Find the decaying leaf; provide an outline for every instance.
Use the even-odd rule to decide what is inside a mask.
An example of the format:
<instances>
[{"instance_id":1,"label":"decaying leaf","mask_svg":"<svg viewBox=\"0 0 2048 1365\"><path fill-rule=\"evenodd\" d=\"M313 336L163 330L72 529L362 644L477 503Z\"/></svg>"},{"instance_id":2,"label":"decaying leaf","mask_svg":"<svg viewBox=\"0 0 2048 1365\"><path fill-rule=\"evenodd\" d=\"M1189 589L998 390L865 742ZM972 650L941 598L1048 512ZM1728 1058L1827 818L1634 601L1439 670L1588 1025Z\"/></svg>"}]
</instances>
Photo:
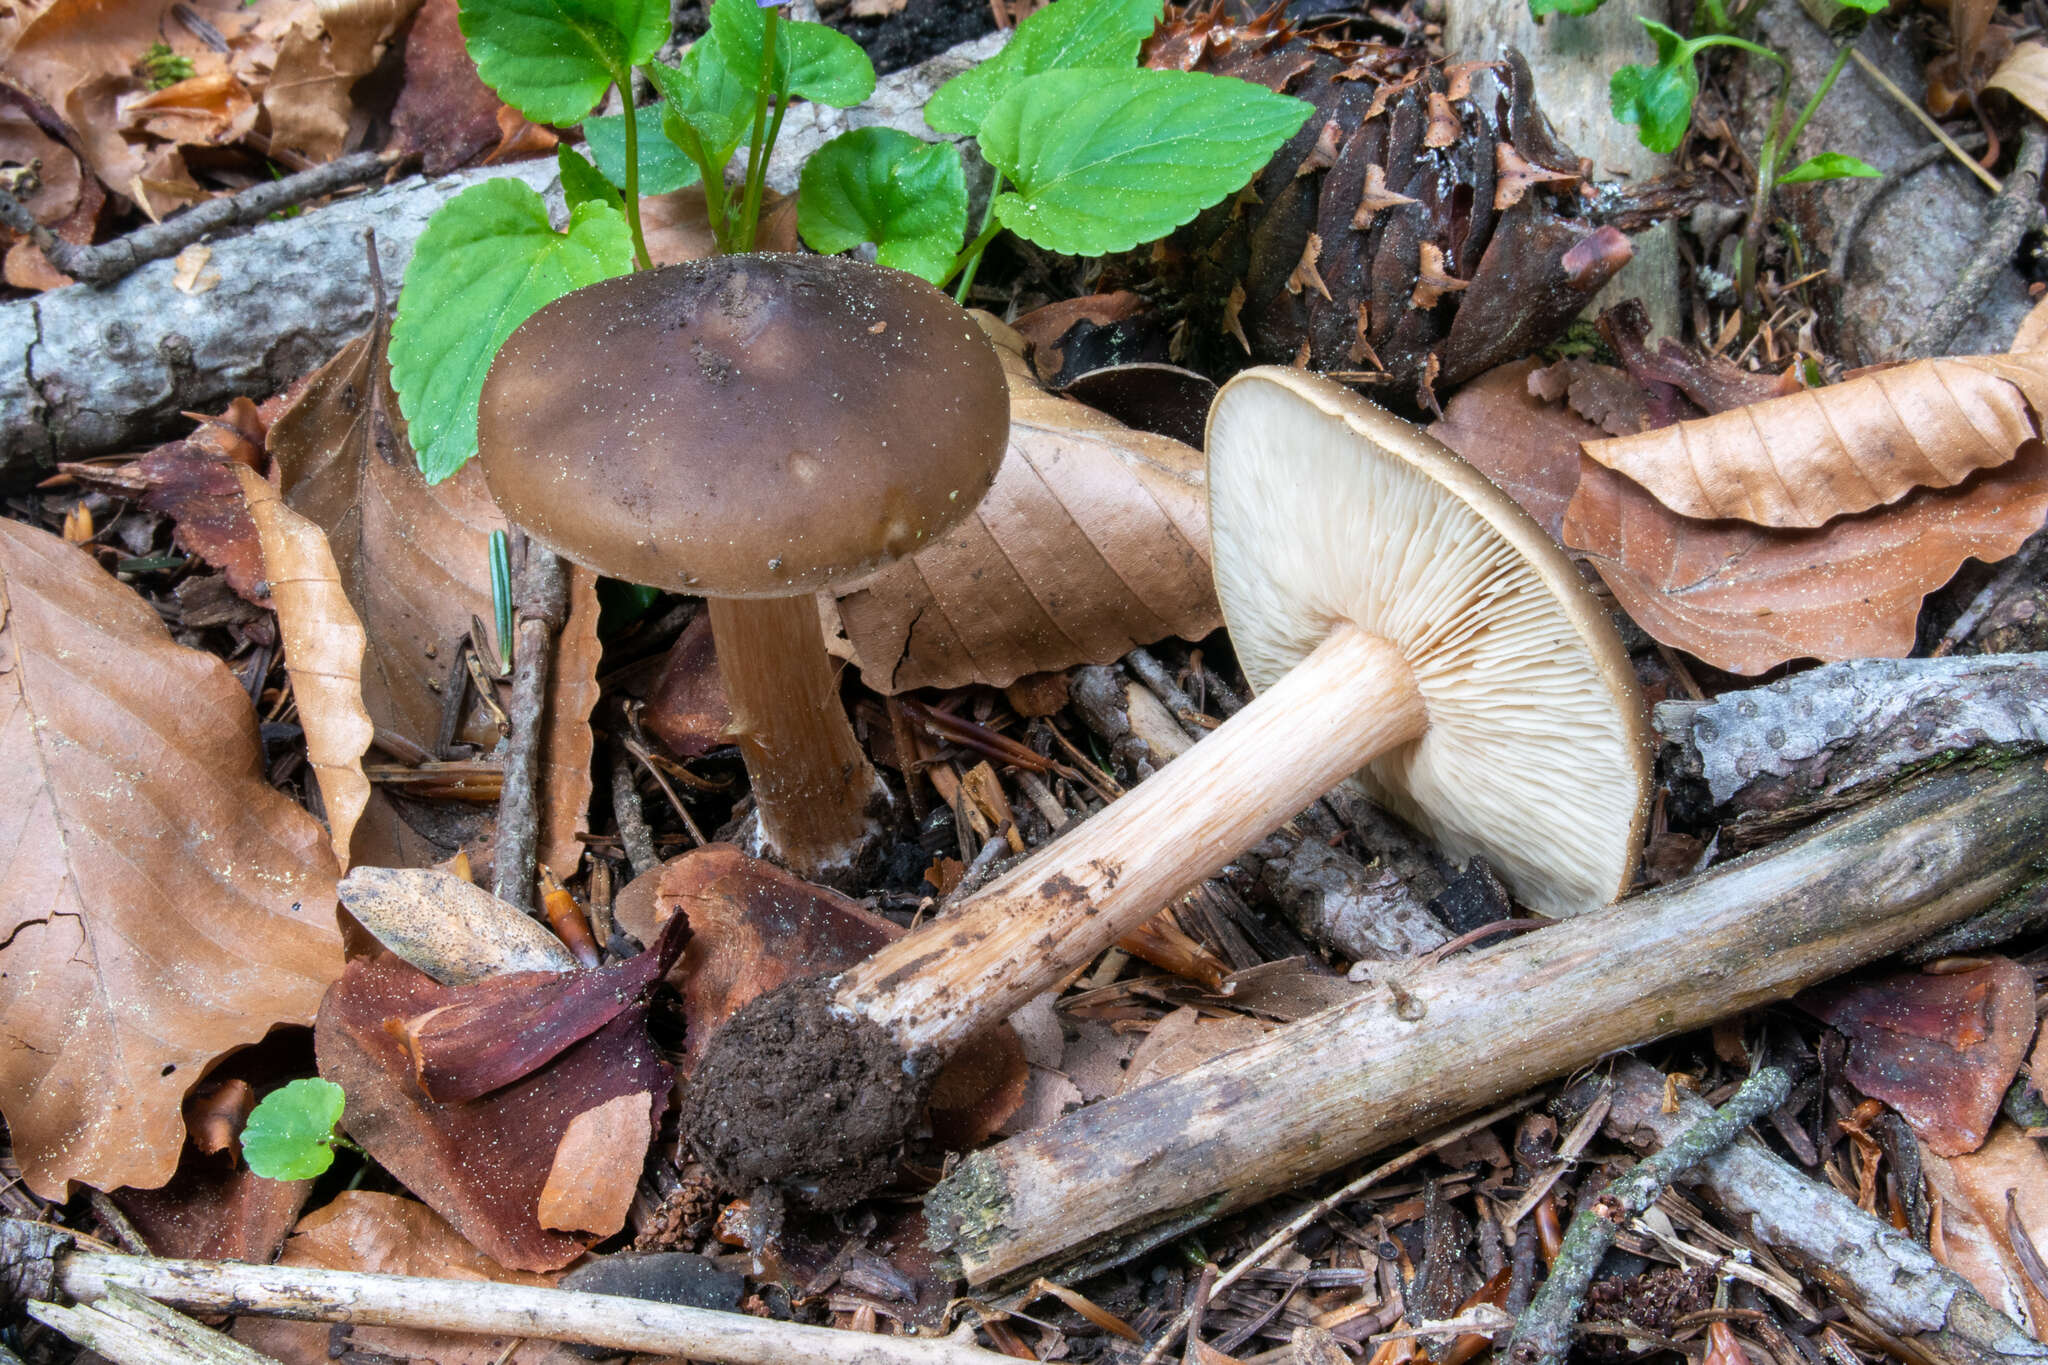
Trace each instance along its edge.
<instances>
[{"instance_id":1,"label":"decaying leaf","mask_svg":"<svg viewBox=\"0 0 2048 1365\"><path fill-rule=\"evenodd\" d=\"M447 1222L421 1203L390 1194L351 1189L302 1219L278 1260L279 1265L549 1287L555 1277L509 1270L464 1240ZM497 1365L517 1343L517 1365L579 1365L581 1358L562 1344L514 1338L356 1325L348 1329L349 1346L364 1356L447 1365ZM331 1365L331 1325L242 1316L236 1321L234 1336L286 1365Z\"/></svg>"},{"instance_id":2,"label":"decaying leaf","mask_svg":"<svg viewBox=\"0 0 2048 1365\"><path fill-rule=\"evenodd\" d=\"M264 574L276 606L286 665L307 747L307 760L316 775L338 865L347 870L351 835L371 793L361 762L373 739L373 725L362 704L360 682L365 643L363 628L348 602L325 537L310 521L285 507L276 490L250 468L234 465L264 555Z\"/></svg>"},{"instance_id":3,"label":"decaying leaf","mask_svg":"<svg viewBox=\"0 0 2048 1365\"><path fill-rule=\"evenodd\" d=\"M315 163L335 159L348 145L354 103L350 94L356 82L373 69L392 35L418 4L418 0L314 0L314 14L301 19L283 39L261 105L270 118L272 148L297 152Z\"/></svg>"},{"instance_id":4,"label":"decaying leaf","mask_svg":"<svg viewBox=\"0 0 2048 1365\"><path fill-rule=\"evenodd\" d=\"M2048 120L2048 45L2038 40L2030 40L2016 44L1985 84L1986 90L2000 90L2018 101L2038 117Z\"/></svg>"},{"instance_id":5,"label":"decaying leaf","mask_svg":"<svg viewBox=\"0 0 2048 1365\"><path fill-rule=\"evenodd\" d=\"M59 1200L73 1179L101 1188L160 1185L171 1177L186 1137L180 1100L214 1059L286 1022L308 1022L341 963L333 916L335 866L320 824L263 780L255 717L245 691L218 659L174 644L155 611L76 548L16 521L0 520L0 670L5 672L0 768L12 776L0 798L0 840L10 851L0 932L0 1088L14 1151L30 1189Z\"/></svg>"},{"instance_id":6,"label":"decaying leaf","mask_svg":"<svg viewBox=\"0 0 2048 1365\"><path fill-rule=\"evenodd\" d=\"M622 1230L641 1173L634 1162L619 1159L623 1153L645 1152L653 1138L651 1113L655 1096L637 1093L622 1095L575 1116L563 1136L538 1201L538 1217L543 1228L608 1237Z\"/></svg>"},{"instance_id":7,"label":"decaying leaf","mask_svg":"<svg viewBox=\"0 0 2048 1365\"><path fill-rule=\"evenodd\" d=\"M2012 555L2048 516L2048 444L2028 441L2012 460L1950 489L1917 489L1892 506L1838 519L1817 530L1781 530L1734 522L1698 521L1678 515L1630 480L1587 459L1563 526L1564 542L1587 556L1629 616L1655 637L1730 672L1754 674L1795 658L1903 657L1912 648L1920 603L1971 557L1991 562Z\"/></svg>"},{"instance_id":8,"label":"decaying leaf","mask_svg":"<svg viewBox=\"0 0 2048 1365\"><path fill-rule=\"evenodd\" d=\"M472 620L493 616L489 571L489 533L506 525L474 466L433 487L419 475L384 363L372 369L373 335L352 342L316 374L273 423L268 440L286 504L325 531L344 587L369 639L362 670L363 705L374 723L432 751L440 736L443 687L449 685L459 642L469 634ZM571 611L549 680L549 726L544 763L542 854L558 877L573 877L582 851L573 838L587 804L592 743L587 718L595 699L596 605L593 575L572 570ZM489 749L498 737L479 712L458 738Z\"/></svg>"},{"instance_id":9,"label":"decaying leaf","mask_svg":"<svg viewBox=\"0 0 2048 1365\"><path fill-rule=\"evenodd\" d=\"M348 1097L342 1128L402 1184L421 1195L477 1248L511 1269L557 1270L584 1252L585 1240L542 1228L537 1207L563 1136L577 1116L622 1095L650 1094L650 1110L666 1109L672 1075L647 1038L645 1005L634 1005L522 1078L462 1105L438 1105L418 1091L405 1045L385 1027L389 1019L410 1019L456 1002L467 988L442 986L396 958L353 960L323 1003L315 1030L321 1076L342 1086Z\"/></svg>"},{"instance_id":10,"label":"decaying leaf","mask_svg":"<svg viewBox=\"0 0 2048 1365\"><path fill-rule=\"evenodd\" d=\"M2029 1328L2038 1340L2048 1340L2048 1293L2027 1274L2024 1249L2016 1247L2015 1231L2028 1239L2033 1250L2048 1256L2048 1149L2007 1121L2000 1121L1979 1151L1949 1159L1923 1147L1921 1162L1931 1188L1940 1200L1944 1258L1950 1267L1970 1281L1991 1305Z\"/></svg>"},{"instance_id":11,"label":"decaying leaf","mask_svg":"<svg viewBox=\"0 0 2048 1365\"><path fill-rule=\"evenodd\" d=\"M1199 639L1221 624L1210 578L1202 456L1189 446L1127 428L1082 405L1039 390L1015 333L990 320L983 322L997 342L1011 386L1010 448L993 486L974 515L932 547L835 594L846 650L871 686L884 693L979 683L1004 686L1027 673L1112 662L1135 646L1173 635Z\"/></svg>"},{"instance_id":12,"label":"decaying leaf","mask_svg":"<svg viewBox=\"0 0 2048 1365\"><path fill-rule=\"evenodd\" d=\"M2039 432L2035 414L2048 411L2048 353L1925 360L1628 437L1586 443L1588 456L1636 481L1676 513L1698 519L1735 518L1770 527L1808 529L1899 500L1916 487L1950 488L1979 470L2002 465Z\"/></svg>"},{"instance_id":13,"label":"decaying leaf","mask_svg":"<svg viewBox=\"0 0 2048 1365\"><path fill-rule=\"evenodd\" d=\"M653 897L622 892L615 909L622 927L647 943L679 913L687 917L693 934L677 968L687 1024L681 1070L687 1076L718 1027L750 999L787 981L843 971L904 931L844 896L805 881L772 864L747 857L732 845L712 844L674 859L632 884L656 879ZM967 1046L949 1062L934 1084L932 1123L941 1140L963 1147L974 1145L992 1134L1022 1099L1027 1067L1013 1036Z\"/></svg>"},{"instance_id":14,"label":"decaying leaf","mask_svg":"<svg viewBox=\"0 0 2048 1365\"><path fill-rule=\"evenodd\" d=\"M1429 427L1430 433L1487 475L1554 537L1559 539L1566 510L1579 479L1579 445L1583 441L1600 439L1600 429L1563 406L1545 401L1532 394L1529 382L1541 363L1533 359L1502 365L1466 385L1445 405L1443 416Z\"/></svg>"},{"instance_id":15,"label":"decaying leaf","mask_svg":"<svg viewBox=\"0 0 2048 1365\"><path fill-rule=\"evenodd\" d=\"M730 742L731 713L718 668L708 613L700 613L687 624L668 654L641 714L642 723L671 753L681 758L695 758Z\"/></svg>"},{"instance_id":16,"label":"decaying leaf","mask_svg":"<svg viewBox=\"0 0 2048 1365\"><path fill-rule=\"evenodd\" d=\"M534 971L571 972L576 961L559 939L533 918L486 891L439 868L397 869L358 865L338 885L339 901L378 942L435 980L448 985L472 984L497 974Z\"/></svg>"},{"instance_id":17,"label":"decaying leaf","mask_svg":"<svg viewBox=\"0 0 2048 1365\"><path fill-rule=\"evenodd\" d=\"M507 116L524 132L528 121L507 106L480 79L458 28L458 0L423 0L406 35L404 45L404 78L392 114L393 136L403 149L420 154L422 172L436 177L483 159L504 140L500 117Z\"/></svg>"},{"instance_id":18,"label":"decaying leaf","mask_svg":"<svg viewBox=\"0 0 2048 1365\"><path fill-rule=\"evenodd\" d=\"M1158 1021L1130 1059L1122 1088L1125 1092L1195 1067L1221 1054L1263 1040L1269 1029L1248 1015L1236 1014L1211 1017L1192 1007L1180 1007Z\"/></svg>"},{"instance_id":19,"label":"decaying leaf","mask_svg":"<svg viewBox=\"0 0 2048 1365\"><path fill-rule=\"evenodd\" d=\"M1937 974L1913 972L1807 993L1797 1003L1849 1037L1845 1074L1860 1090L1893 1106L1931 1150L1950 1157L1973 1151L1983 1143L2035 1030L2033 974L2007 958L1991 957L1975 970Z\"/></svg>"}]
</instances>

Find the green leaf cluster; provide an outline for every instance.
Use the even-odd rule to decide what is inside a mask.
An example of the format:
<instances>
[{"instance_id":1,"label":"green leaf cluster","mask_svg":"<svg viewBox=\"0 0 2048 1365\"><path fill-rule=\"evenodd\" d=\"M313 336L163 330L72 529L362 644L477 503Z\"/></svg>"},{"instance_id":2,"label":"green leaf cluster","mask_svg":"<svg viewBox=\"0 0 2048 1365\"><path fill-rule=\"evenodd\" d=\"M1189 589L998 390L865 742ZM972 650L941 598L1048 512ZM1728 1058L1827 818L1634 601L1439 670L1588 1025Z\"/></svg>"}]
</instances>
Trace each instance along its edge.
<instances>
[{"instance_id":1,"label":"green leaf cluster","mask_svg":"<svg viewBox=\"0 0 2048 1365\"><path fill-rule=\"evenodd\" d=\"M279 1180L304 1180L322 1175L333 1163L335 1145L343 1141L335 1131L346 1105L343 1087L322 1079L299 1079L267 1095L252 1111L240 1137L243 1159L251 1171L262 1177Z\"/></svg>"},{"instance_id":2,"label":"green leaf cluster","mask_svg":"<svg viewBox=\"0 0 2048 1365\"><path fill-rule=\"evenodd\" d=\"M1123 250L1165 235L1245 184L1305 121L1312 106L1237 79L1137 67L1138 51L1158 20L1162 0L1058 0L1025 20L1002 52L939 88L924 113L936 132L972 136L998 177L979 234L958 252L968 213L965 181L956 149L900 133L859 130L828 143L806 168L799 194L799 232L815 250L837 251L872 242L879 260L940 283L960 274L962 295L979 253L1002 227L1049 250L1083 256Z\"/></svg>"}]
</instances>

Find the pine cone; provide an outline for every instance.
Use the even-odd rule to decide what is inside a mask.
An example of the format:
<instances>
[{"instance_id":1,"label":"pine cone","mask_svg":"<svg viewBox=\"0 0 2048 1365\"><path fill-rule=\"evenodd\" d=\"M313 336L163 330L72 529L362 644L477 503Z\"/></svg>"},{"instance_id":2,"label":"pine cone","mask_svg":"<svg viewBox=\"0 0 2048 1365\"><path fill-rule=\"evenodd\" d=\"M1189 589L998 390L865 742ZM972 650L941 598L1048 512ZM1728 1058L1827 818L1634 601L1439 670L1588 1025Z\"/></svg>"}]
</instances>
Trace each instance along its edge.
<instances>
[{"instance_id":1,"label":"pine cone","mask_svg":"<svg viewBox=\"0 0 2048 1365\"><path fill-rule=\"evenodd\" d=\"M1204 12L1172 12L1144 49L1147 64L1233 75L1309 100L1317 111L1243 193L1201 217L1175 240L1194 258L1193 297L1224 301L1221 314L1196 319L1197 346L1231 344L1260 361L1303 364L1433 411L1438 391L1552 341L1632 253L1621 231L1588 223L1582 193L1588 166L1558 144L1534 103L1529 68L1518 52L1501 61L1434 66L1416 49L1342 40L1298 30L1273 11L1241 25L1226 18L1218 0ZM1474 91L1475 76L1490 69L1500 89L1489 97Z\"/></svg>"}]
</instances>

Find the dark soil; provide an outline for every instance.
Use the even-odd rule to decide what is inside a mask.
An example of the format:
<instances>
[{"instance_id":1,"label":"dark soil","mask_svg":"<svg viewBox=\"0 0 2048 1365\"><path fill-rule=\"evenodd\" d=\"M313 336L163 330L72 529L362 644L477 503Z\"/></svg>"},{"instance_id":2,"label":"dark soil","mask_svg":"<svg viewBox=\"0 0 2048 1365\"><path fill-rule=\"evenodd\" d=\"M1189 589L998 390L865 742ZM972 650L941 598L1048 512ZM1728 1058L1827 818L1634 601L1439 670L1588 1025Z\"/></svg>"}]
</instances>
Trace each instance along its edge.
<instances>
[{"instance_id":1,"label":"dark soil","mask_svg":"<svg viewBox=\"0 0 2048 1365\"><path fill-rule=\"evenodd\" d=\"M786 984L749 1002L720 1028L684 1090L682 1122L692 1147L723 1188L743 1193L763 1184L785 1186L807 1205L828 1210L847 1207L889 1183L901 1145L922 1107L926 1091L898 1046L881 1027L864 1019L850 1023L834 1011L830 990L816 978Z\"/></svg>"},{"instance_id":2,"label":"dark soil","mask_svg":"<svg viewBox=\"0 0 2048 1365\"><path fill-rule=\"evenodd\" d=\"M910 0L899 13L871 19L853 18L843 0L838 5L820 5L826 23L853 38L867 53L879 76L913 66L958 44L972 40L992 31L996 25L989 5L981 0ZM671 11L676 40L687 44L706 32L709 0L676 0Z\"/></svg>"}]
</instances>

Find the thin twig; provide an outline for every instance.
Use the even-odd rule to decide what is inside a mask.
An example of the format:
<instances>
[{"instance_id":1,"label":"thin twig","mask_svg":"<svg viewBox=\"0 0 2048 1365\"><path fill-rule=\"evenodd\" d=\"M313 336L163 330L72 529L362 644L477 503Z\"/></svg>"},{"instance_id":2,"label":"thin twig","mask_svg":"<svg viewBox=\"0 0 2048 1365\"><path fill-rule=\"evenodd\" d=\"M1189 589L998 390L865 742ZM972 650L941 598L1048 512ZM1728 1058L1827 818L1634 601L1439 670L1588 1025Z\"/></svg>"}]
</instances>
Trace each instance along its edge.
<instances>
[{"instance_id":1,"label":"thin twig","mask_svg":"<svg viewBox=\"0 0 2048 1365\"><path fill-rule=\"evenodd\" d=\"M1642 1162L1573 1219L1551 1275L1518 1322L1505 1356L1514 1365L1561 1365L1572 1341L1572 1329L1592 1278L1623 1226L1653 1204L1671 1183L1700 1162L1729 1146L1752 1122L1782 1105L1789 1090L1789 1076L1780 1068L1767 1068L1748 1079L1726 1105Z\"/></svg>"},{"instance_id":2,"label":"thin twig","mask_svg":"<svg viewBox=\"0 0 2048 1365\"><path fill-rule=\"evenodd\" d=\"M1211 1297L1223 1292L1261 1265L1302 1231L1340 1205L1388 1177L1415 1164L1428 1155L1502 1119L1533 1106L1544 1097L1540 1092L1453 1126L1424 1141L1407 1152L1363 1174L1299 1212L1218 1278L1210 1289ZM1139 1365L1159 1365L1189 1326L1193 1314L1191 1309L1183 1309L1147 1352Z\"/></svg>"},{"instance_id":3,"label":"thin twig","mask_svg":"<svg viewBox=\"0 0 2048 1365\"><path fill-rule=\"evenodd\" d=\"M638 877L658 866L661 860L656 852L651 831L645 819L633 764L622 737L615 736L611 745L611 772L613 807L620 842L626 852L633 875Z\"/></svg>"},{"instance_id":4,"label":"thin twig","mask_svg":"<svg viewBox=\"0 0 2048 1365\"><path fill-rule=\"evenodd\" d=\"M56 269L80 282L106 285L152 261L167 258L211 233L259 222L278 211L380 178L402 159L399 153L362 152L277 180L255 185L235 195L211 200L113 241L89 246L66 242L35 221L18 199L0 189L0 221L29 236Z\"/></svg>"},{"instance_id":5,"label":"thin twig","mask_svg":"<svg viewBox=\"0 0 2048 1365\"><path fill-rule=\"evenodd\" d=\"M1880 69L1860 51L1852 49L1851 56L1866 77L1923 124L1951 155L1996 194L2003 191L2002 183L1959 146L1956 140Z\"/></svg>"},{"instance_id":6,"label":"thin twig","mask_svg":"<svg viewBox=\"0 0 2048 1365\"><path fill-rule=\"evenodd\" d=\"M515 555L519 561L516 580L512 691L509 713L513 728L505 746L494 865L496 895L509 903L529 911L534 905L540 818L540 762L545 734L546 698L554 639L568 612L568 582L564 562L551 551L517 533Z\"/></svg>"},{"instance_id":7,"label":"thin twig","mask_svg":"<svg viewBox=\"0 0 2048 1365\"><path fill-rule=\"evenodd\" d=\"M1990 290L1997 276L2009 266L2027 231L2041 219L2039 198L2044 166L2048 166L2048 135L2040 123L2029 120L2022 132L2016 159L2002 190L1988 209L1973 252L1949 289L1901 352L1902 359L1920 359L1945 354Z\"/></svg>"}]
</instances>

